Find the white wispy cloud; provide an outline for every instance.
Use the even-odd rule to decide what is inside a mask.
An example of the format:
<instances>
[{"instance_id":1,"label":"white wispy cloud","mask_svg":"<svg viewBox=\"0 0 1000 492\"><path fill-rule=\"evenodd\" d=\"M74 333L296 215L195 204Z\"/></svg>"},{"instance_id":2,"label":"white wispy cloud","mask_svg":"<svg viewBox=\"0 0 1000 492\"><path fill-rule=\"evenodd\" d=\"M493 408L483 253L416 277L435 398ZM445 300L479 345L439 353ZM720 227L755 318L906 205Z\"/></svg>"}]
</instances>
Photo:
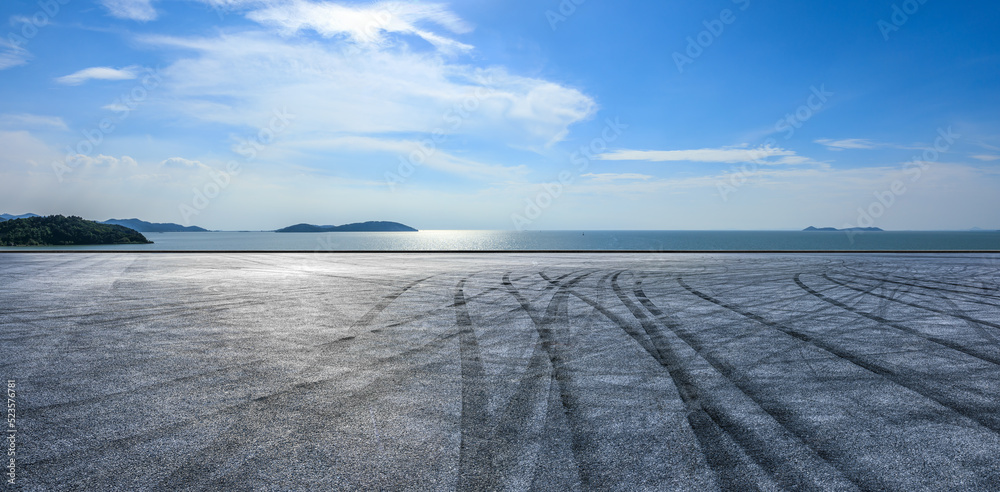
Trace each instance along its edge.
<instances>
[{"instance_id":1,"label":"white wispy cloud","mask_svg":"<svg viewBox=\"0 0 1000 492\"><path fill-rule=\"evenodd\" d=\"M444 52L462 52L472 50L471 46L419 27L422 24L431 23L458 34L469 32L471 27L442 4L432 3L422 4L393 1L381 2L363 6L351 6L328 2L312 2L301 0L294 0L285 3L275 4L249 12L246 17L262 24L277 27L285 34L295 34L303 30L312 30L325 37L345 36L357 43L368 45L384 45L388 43L386 34L416 35Z\"/></svg>"},{"instance_id":2,"label":"white wispy cloud","mask_svg":"<svg viewBox=\"0 0 1000 492\"><path fill-rule=\"evenodd\" d=\"M192 119L243 127L268 121L275 108L285 108L296 117L285 138L311 134L372 136L396 133L421 134L466 135L517 148L535 148L553 144L566 137L570 126L593 115L598 106L591 98L578 90L551 81L512 74L502 67L478 67L453 62L435 52L415 51L401 45L368 47L360 51L344 49L344 43L324 43L280 37L266 32L245 32L209 38L143 36L138 40L165 49L180 49L185 56L164 69L164 84L146 104L154 105L161 93L166 101L157 109Z\"/></svg>"},{"instance_id":3,"label":"white wispy cloud","mask_svg":"<svg viewBox=\"0 0 1000 492\"><path fill-rule=\"evenodd\" d=\"M56 78L56 82L67 85L79 85L89 80L128 80L137 78L137 67L132 66L119 69L108 67L92 67L80 70L71 74Z\"/></svg>"},{"instance_id":4,"label":"white wispy cloud","mask_svg":"<svg viewBox=\"0 0 1000 492\"><path fill-rule=\"evenodd\" d=\"M598 182L608 182L624 180L648 180L653 178L653 176L649 175L634 173L588 173L580 175L581 177L588 178L593 181Z\"/></svg>"},{"instance_id":5,"label":"white wispy cloud","mask_svg":"<svg viewBox=\"0 0 1000 492\"><path fill-rule=\"evenodd\" d=\"M121 112L128 112L131 108L127 105L118 102L114 102L103 106L100 108L112 111Z\"/></svg>"},{"instance_id":6,"label":"white wispy cloud","mask_svg":"<svg viewBox=\"0 0 1000 492\"><path fill-rule=\"evenodd\" d=\"M25 64L30 58L30 53L21 46L17 46L11 43L4 37L0 37L0 70L6 69Z\"/></svg>"},{"instance_id":7,"label":"white wispy cloud","mask_svg":"<svg viewBox=\"0 0 1000 492\"><path fill-rule=\"evenodd\" d=\"M839 140L827 139L819 139L814 141L825 146L830 150L840 151L841 150L874 149L884 146L883 145L867 139L843 139Z\"/></svg>"},{"instance_id":8,"label":"white wispy cloud","mask_svg":"<svg viewBox=\"0 0 1000 492\"><path fill-rule=\"evenodd\" d=\"M0 115L0 126L14 129L47 127L51 127L59 129L66 130L67 126L61 117L38 115L26 113L19 114L4 114Z\"/></svg>"},{"instance_id":9,"label":"white wispy cloud","mask_svg":"<svg viewBox=\"0 0 1000 492\"><path fill-rule=\"evenodd\" d=\"M144 22L156 19L157 13L152 4L152 0L100 0L100 4L107 10L110 15L117 18Z\"/></svg>"},{"instance_id":10,"label":"white wispy cloud","mask_svg":"<svg viewBox=\"0 0 1000 492\"><path fill-rule=\"evenodd\" d=\"M424 166L431 169L471 178L489 178L510 179L528 172L526 166L507 166L483 163L475 160L454 155L446 151L434 148L427 150L420 141L398 140L357 136L307 141L295 141L288 143L288 146L299 149L357 151L388 153L406 157L415 152L419 154L421 161L413 166Z\"/></svg>"},{"instance_id":11,"label":"white wispy cloud","mask_svg":"<svg viewBox=\"0 0 1000 492\"><path fill-rule=\"evenodd\" d=\"M187 169L209 169L209 166L206 165L199 161L178 157L171 157L160 162L159 165L164 168Z\"/></svg>"},{"instance_id":12,"label":"white wispy cloud","mask_svg":"<svg viewBox=\"0 0 1000 492\"><path fill-rule=\"evenodd\" d=\"M763 164L803 164L811 161L798 155L793 151L775 147L766 146L757 148L739 147L708 148L688 150L618 150L598 155L598 160L625 161L671 162L685 161L690 162L723 163L734 163L755 162ZM766 161L770 157L784 157L780 160Z\"/></svg>"},{"instance_id":13,"label":"white wispy cloud","mask_svg":"<svg viewBox=\"0 0 1000 492\"><path fill-rule=\"evenodd\" d=\"M979 154L977 155L972 155L971 157L978 160L985 161L990 162L988 161L993 161L1000 160L1000 155L984 154Z\"/></svg>"},{"instance_id":14,"label":"white wispy cloud","mask_svg":"<svg viewBox=\"0 0 1000 492\"><path fill-rule=\"evenodd\" d=\"M77 154L66 158L65 165L72 169L87 168L116 168L119 166L125 166L129 168L134 168L138 166L137 160L129 156L116 157L100 154L94 156L90 156L82 154Z\"/></svg>"}]
</instances>

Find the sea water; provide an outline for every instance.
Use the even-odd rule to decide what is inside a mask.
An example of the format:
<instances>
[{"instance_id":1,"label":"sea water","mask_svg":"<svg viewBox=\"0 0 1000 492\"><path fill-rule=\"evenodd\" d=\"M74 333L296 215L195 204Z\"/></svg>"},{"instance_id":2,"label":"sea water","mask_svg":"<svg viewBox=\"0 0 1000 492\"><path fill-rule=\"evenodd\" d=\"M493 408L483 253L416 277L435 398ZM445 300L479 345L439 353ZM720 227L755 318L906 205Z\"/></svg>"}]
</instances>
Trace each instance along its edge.
<instances>
[{"instance_id":1,"label":"sea water","mask_svg":"<svg viewBox=\"0 0 1000 492\"><path fill-rule=\"evenodd\" d=\"M417 232L340 232L318 233L232 232L200 232L144 233L155 244L141 245L63 246L51 247L0 247L0 251L53 250L178 251L594 251L600 250L631 251L925 251L933 250L964 251L1000 251L1000 231L944 232L893 231L852 233L844 232L767 231L533 231L429 230Z\"/></svg>"}]
</instances>

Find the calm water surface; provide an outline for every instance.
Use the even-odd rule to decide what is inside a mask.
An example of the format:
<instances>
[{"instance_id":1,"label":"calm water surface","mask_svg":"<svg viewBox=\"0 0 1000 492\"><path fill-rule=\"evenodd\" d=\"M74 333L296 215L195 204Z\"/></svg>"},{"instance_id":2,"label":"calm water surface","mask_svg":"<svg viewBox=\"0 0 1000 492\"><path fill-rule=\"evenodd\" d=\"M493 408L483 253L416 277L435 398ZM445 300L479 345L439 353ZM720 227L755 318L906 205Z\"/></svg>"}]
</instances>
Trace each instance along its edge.
<instances>
[{"instance_id":1,"label":"calm water surface","mask_svg":"<svg viewBox=\"0 0 1000 492\"><path fill-rule=\"evenodd\" d=\"M418 232L375 232L291 233L257 232L147 233L146 237L155 243L150 245L122 245L20 248L0 247L0 250L109 250L185 251L200 250L225 251L333 251L358 250L372 251L497 250L643 250L719 251L736 250L790 250L805 251L828 250L848 251L855 250L1000 250L1000 232L875 232L863 233L783 231L461 231L430 230Z\"/></svg>"}]
</instances>

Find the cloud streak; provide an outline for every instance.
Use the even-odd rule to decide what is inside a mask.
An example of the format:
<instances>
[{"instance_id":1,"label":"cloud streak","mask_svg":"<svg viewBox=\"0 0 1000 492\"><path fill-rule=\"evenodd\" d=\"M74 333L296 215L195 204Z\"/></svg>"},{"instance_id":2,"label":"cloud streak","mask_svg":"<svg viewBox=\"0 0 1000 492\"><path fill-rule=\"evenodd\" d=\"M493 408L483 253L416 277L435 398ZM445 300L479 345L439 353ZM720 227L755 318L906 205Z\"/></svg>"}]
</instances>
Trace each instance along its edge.
<instances>
[{"instance_id":1,"label":"cloud streak","mask_svg":"<svg viewBox=\"0 0 1000 492\"><path fill-rule=\"evenodd\" d=\"M654 176L635 173L587 173L581 175L581 177L588 178L594 182L602 182L625 181L641 180L643 181L652 179Z\"/></svg>"},{"instance_id":2,"label":"cloud streak","mask_svg":"<svg viewBox=\"0 0 1000 492\"><path fill-rule=\"evenodd\" d=\"M100 0L100 4L106 9L111 16L122 19L144 22L156 19L157 13L153 7L151 0Z\"/></svg>"},{"instance_id":3,"label":"cloud streak","mask_svg":"<svg viewBox=\"0 0 1000 492\"><path fill-rule=\"evenodd\" d=\"M454 155L443 150L434 149L430 152L422 152L422 143L418 141L398 140L379 138L354 136L312 141L303 141L291 142L286 145L297 149L353 151L394 154L400 156L406 156L418 150L423 158L421 165L431 169L472 179L488 178L493 179L512 179L528 172L525 166L507 166L483 163L475 160Z\"/></svg>"},{"instance_id":4,"label":"cloud streak","mask_svg":"<svg viewBox=\"0 0 1000 492\"><path fill-rule=\"evenodd\" d=\"M0 127L13 128L13 129L34 128L49 127L64 130L68 129L67 125L61 117L37 115L26 113L18 114L4 114L0 115Z\"/></svg>"},{"instance_id":5,"label":"cloud streak","mask_svg":"<svg viewBox=\"0 0 1000 492\"><path fill-rule=\"evenodd\" d=\"M839 140L827 139L819 139L814 142L824 145L830 150L838 151L843 150L874 149L878 148L882 145L867 139L843 139Z\"/></svg>"},{"instance_id":6,"label":"cloud streak","mask_svg":"<svg viewBox=\"0 0 1000 492\"><path fill-rule=\"evenodd\" d=\"M598 155L598 160L619 161L674 162L733 163L755 162L773 164L799 164L811 162L807 159L797 155L794 151L769 146L767 147L748 148L740 147L708 148L688 150L618 150ZM772 157L784 157L776 161L760 162Z\"/></svg>"},{"instance_id":7,"label":"cloud streak","mask_svg":"<svg viewBox=\"0 0 1000 492\"><path fill-rule=\"evenodd\" d=\"M129 80L137 78L137 71L136 67L126 67L121 69L117 69L109 67L90 67L55 79L58 83L66 85L79 85L91 80L108 80L112 81L119 80Z\"/></svg>"},{"instance_id":8,"label":"cloud streak","mask_svg":"<svg viewBox=\"0 0 1000 492\"><path fill-rule=\"evenodd\" d=\"M245 17L261 24L276 27L285 35L292 35L304 30L311 30L325 37L344 36L359 44L370 46L384 46L389 44L386 34L415 35L444 53L468 52L473 47L417 26L421 24L430 23L443 27L452 33L460 34L469 32L472 28L443 5L434 3L420 4L397 2L382 2L363 7L354 7L327 2L310 2L302 0L294 0L286 3L276 4L249 12Z\"/></svg>"},{"instance_id":9,"label":"cloud streak","mask_svg":"<svg viewBox=\"0 0 1000 492\"><path fill-rule=\"evenodd\" d=\"M29 52L23 48L10 43L7 39L0 37L0 70L6 69L25 64L30 57Z\"/></svg>"},{"instance_id":10,"label":"cloud streak","mask_svg":"<svg viewBox=\"0 0 1000 492\"><path fill-rule=\"evenodd\" d=\"M591 117L598 107L591 97L576 89L550 81L511 74L502 67L478 67L453 62L435 52L416 52L403 46L375 46L358 51L344 49L344 43L322 43L284 38L267 32L251 31L209 38L141 37L140 41L164 50L177 50L183 55L163 70L164 82L156 97L165 96L158 110L196 121L219 123L240 127L267 117L275 107L286 107L297 116L295 125L286 138L325 136L363 136L374 137L396 134L467 136L496 145L525 149L549 146L565 138L571 125Z\"/></svg>"}]
</instances>

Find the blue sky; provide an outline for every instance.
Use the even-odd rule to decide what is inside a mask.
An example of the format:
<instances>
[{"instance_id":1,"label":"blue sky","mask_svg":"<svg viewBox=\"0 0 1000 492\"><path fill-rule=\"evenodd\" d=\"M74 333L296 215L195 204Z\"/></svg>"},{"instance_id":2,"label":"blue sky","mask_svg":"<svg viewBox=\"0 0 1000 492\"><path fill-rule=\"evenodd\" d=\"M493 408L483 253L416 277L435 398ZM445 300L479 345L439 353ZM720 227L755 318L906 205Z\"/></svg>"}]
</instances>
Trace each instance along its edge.
<instances>
[{"instance_id":1,"label":"blue sky","mask_svg":"<svg viewBox=\"0 0 1000 492\"><path fill-rule=\"evenodd\" d=\"M599 0L330 2L309 0L5 0L0 11L0 149L0 213L64 213L98 219L135 217L221 229L271 229L299 222L337 224L367 220L395 220L423 229L796 229L808 226L874 226L890 229L1000 228L1000 5L987 1L945 2L939 0L810 2L745 0L608 2Z\"/></svg>"}]
</instances>

